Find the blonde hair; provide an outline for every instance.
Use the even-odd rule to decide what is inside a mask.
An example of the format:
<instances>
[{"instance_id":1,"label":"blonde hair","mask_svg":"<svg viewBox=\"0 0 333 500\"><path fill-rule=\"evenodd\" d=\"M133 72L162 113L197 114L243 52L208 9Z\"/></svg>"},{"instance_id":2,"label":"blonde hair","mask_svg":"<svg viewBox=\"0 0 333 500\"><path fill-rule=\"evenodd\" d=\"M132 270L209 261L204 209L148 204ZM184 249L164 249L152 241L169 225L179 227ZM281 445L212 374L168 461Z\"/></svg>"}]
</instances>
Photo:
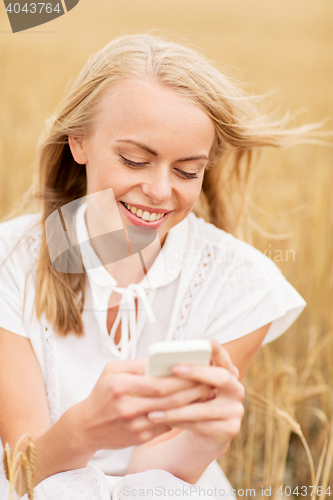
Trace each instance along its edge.
<instances>
[{"instance_id":1,"label":"blonde hair","mask_svg":"<svg viewBox=\"0 0 333 500\"><path fill-rule=\"evenodd\" d=\"M274 122L258 110L255 98L248 96L225 76L203 55L189 47L149 34L138 34L116 38L96 54L91 56L57 111L47 122L46 130L40 138L38 159L39 167L38 187L34 188L34 200L38 199L42 214L41 223L41 245L36 280L36 295L35 302L37 318L43 313L59 335L66 336L69 331L79 336L84 334L82 318L85 296L86 274L62 274L53 269L49 257L45 233L45 221L52 212L69 202L86 195L86 167L75 162L68 144L68 135L83 136L93 131L94 120L105 92L113 85L125 79L153 79L170 87L199 106L212 120L216 132L199 199L193 211L219 228L241 237L241 226L246 214L247 188L254 152L265 146L280 147L298 142L315 126L306 126L285 130L286 119Z\"/></svg>"}]
</instances>

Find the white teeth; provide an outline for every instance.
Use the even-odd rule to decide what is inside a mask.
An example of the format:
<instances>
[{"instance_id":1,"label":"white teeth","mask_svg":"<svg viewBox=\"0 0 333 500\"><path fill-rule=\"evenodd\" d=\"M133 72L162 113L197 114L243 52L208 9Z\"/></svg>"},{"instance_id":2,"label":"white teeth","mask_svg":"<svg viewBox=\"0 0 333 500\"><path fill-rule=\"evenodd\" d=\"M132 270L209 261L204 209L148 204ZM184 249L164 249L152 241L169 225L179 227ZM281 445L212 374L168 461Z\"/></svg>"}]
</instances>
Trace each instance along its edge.
<instances>
[{"instance_id":1,"label":"white teeth","mask_svg":"<svg viewBox=\"0 0 333 500\"><path fill-rule=\"evenodd\" d=\"M146 221L153 222L158 220L163 217L166 213L151 213L147 211L142 211L142 210L128 204L124 203L124 204L128 210L132 212L133 214Z\"/></svg>"}]
</instances>

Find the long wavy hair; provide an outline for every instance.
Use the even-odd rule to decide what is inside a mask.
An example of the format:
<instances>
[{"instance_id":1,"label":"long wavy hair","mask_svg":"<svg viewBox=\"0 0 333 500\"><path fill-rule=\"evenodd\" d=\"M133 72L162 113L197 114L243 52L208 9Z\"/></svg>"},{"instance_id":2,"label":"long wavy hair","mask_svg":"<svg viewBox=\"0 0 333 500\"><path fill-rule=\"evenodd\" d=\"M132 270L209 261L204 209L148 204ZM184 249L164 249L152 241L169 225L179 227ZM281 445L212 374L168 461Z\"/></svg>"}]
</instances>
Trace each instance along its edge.
<instances>
[{"instance_id":1,"label":"long wavy hair","mask_svg":"<svg viewBox=\"0 0 333 500\"><path fill-rule=\"evenodd\" d=\"M86 273L66 274L55 271L51 264L45 234L45 221L51 213L64 205L85 195L87 186L85 166L77 163L72 156L68 142L68 135L82 137L90 133L103 96L115 84L126 79L153 79L171 88L197 105L209 116L215 126L215 137L205 172L200 196L193 210L199 216L218 227L239 237L243 237L242 225L246 216L247 189L255 152L266 146L279 147L301 142L315 126L308 125L286 129L287 119L273 120L259 110L256 98L246 94L198 51L190 47L148 33L118 37L97 53L92 55L56 111L47 121L45 130L38 143L38 176L26 199L30 204L37 200L38 210L42 215L40 224L41 242L37 271L35 305L38 319L43 312L58 334L64 336L71 332L78 336L84 334L82 315L85 297Z\"/></svg>"}]
</instances>

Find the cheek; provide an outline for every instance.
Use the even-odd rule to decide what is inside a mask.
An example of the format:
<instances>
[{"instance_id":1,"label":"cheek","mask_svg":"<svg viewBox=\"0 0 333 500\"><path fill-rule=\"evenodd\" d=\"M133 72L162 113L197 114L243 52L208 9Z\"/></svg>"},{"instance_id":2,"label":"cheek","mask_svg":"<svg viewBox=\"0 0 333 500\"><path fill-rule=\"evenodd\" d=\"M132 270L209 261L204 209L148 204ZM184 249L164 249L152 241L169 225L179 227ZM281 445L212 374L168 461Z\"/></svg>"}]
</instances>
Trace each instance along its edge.
<instances>
[{"instance_id":1,"label":"cheek","mask_svg":"<svg viewBox=\"0 0 333 500\"><path fill-rule=\"evenodd\" d=\"M122 193L127 190L128 190L130 186L128 181L129 179L120 170L115 162L104 162L100 161L100 162L89 165L87 165L87 175L88 183L94 191L105 189L112 188L116 198L118 193Z\"/></svg>"},{"instance_id":2,"label":"cheek","mask_svg":"<svg viewBox=\"0 0 333 500\"><path fill-rule=\"evenodd\" d=\"M198 181L194 187L194 185L190 186L188 186L186 190L185 188L182 194L182 204L184 207L187 206L193 206L197 200L200 194L201 190L202 182L200 181L201 182ZM190 180L189 183L191 182Z\"/></svg>"}]
</instances>

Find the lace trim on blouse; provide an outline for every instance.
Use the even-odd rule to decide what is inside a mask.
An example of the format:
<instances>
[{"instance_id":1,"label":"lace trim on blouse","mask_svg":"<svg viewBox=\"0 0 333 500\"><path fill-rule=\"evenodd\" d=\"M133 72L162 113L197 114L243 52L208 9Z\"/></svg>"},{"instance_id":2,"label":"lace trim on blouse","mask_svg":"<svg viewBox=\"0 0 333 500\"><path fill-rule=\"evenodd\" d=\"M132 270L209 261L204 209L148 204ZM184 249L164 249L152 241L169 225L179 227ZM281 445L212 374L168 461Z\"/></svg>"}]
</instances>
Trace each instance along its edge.
<instances>
[{"instance_id":1,"label":"lace trim on blouse","mask_svg":"<svg viewBox=\"0 0 333 500\"><path fill-rule=\"evenodd\" d=\"M187 338L186 327L200 290L200 285L207 279L207 275L206 271L211 272L212 265L214 261L215 247L211 244L207 243L203 249L197 266L193 274L193 278L191 279L181 302L175 328L174 335L174 340L182 340Z\"/></svg>"},{"instance_id":2,"label":"lace trim on blouse","mask_svg":"<svg viewBox=\"0 0 333 500\"><path fill-rule=\"evenodd\" d=\"M50 417L52 426L58 419L56 389L56 375L55 352L55 344L54 333L47 320L44 313L43 313L40 320L42 327L42 340L44 360L44 370L45 368L44 380ZM26 241L32 262L31 276L34 281L36 280L37 269L41 239L40 233L36 234L30 234L26 236Z\"/></svg>"},{"instance_id":3,"label":"lace trim on blouse","mask_svg":"<svg viewBox=\"0 0 333 500\"><path fill-rule=\"evenodd\" d=\"M56 373L55 354L54 335L53 331L49 326L44 314L43 314L41 318L42 330L42 339L44 356L45 368L45 382L46 392L50 415L51 424L53 425L58 419L57 410L56 383Z\"/></svg>"}]
</instances>

